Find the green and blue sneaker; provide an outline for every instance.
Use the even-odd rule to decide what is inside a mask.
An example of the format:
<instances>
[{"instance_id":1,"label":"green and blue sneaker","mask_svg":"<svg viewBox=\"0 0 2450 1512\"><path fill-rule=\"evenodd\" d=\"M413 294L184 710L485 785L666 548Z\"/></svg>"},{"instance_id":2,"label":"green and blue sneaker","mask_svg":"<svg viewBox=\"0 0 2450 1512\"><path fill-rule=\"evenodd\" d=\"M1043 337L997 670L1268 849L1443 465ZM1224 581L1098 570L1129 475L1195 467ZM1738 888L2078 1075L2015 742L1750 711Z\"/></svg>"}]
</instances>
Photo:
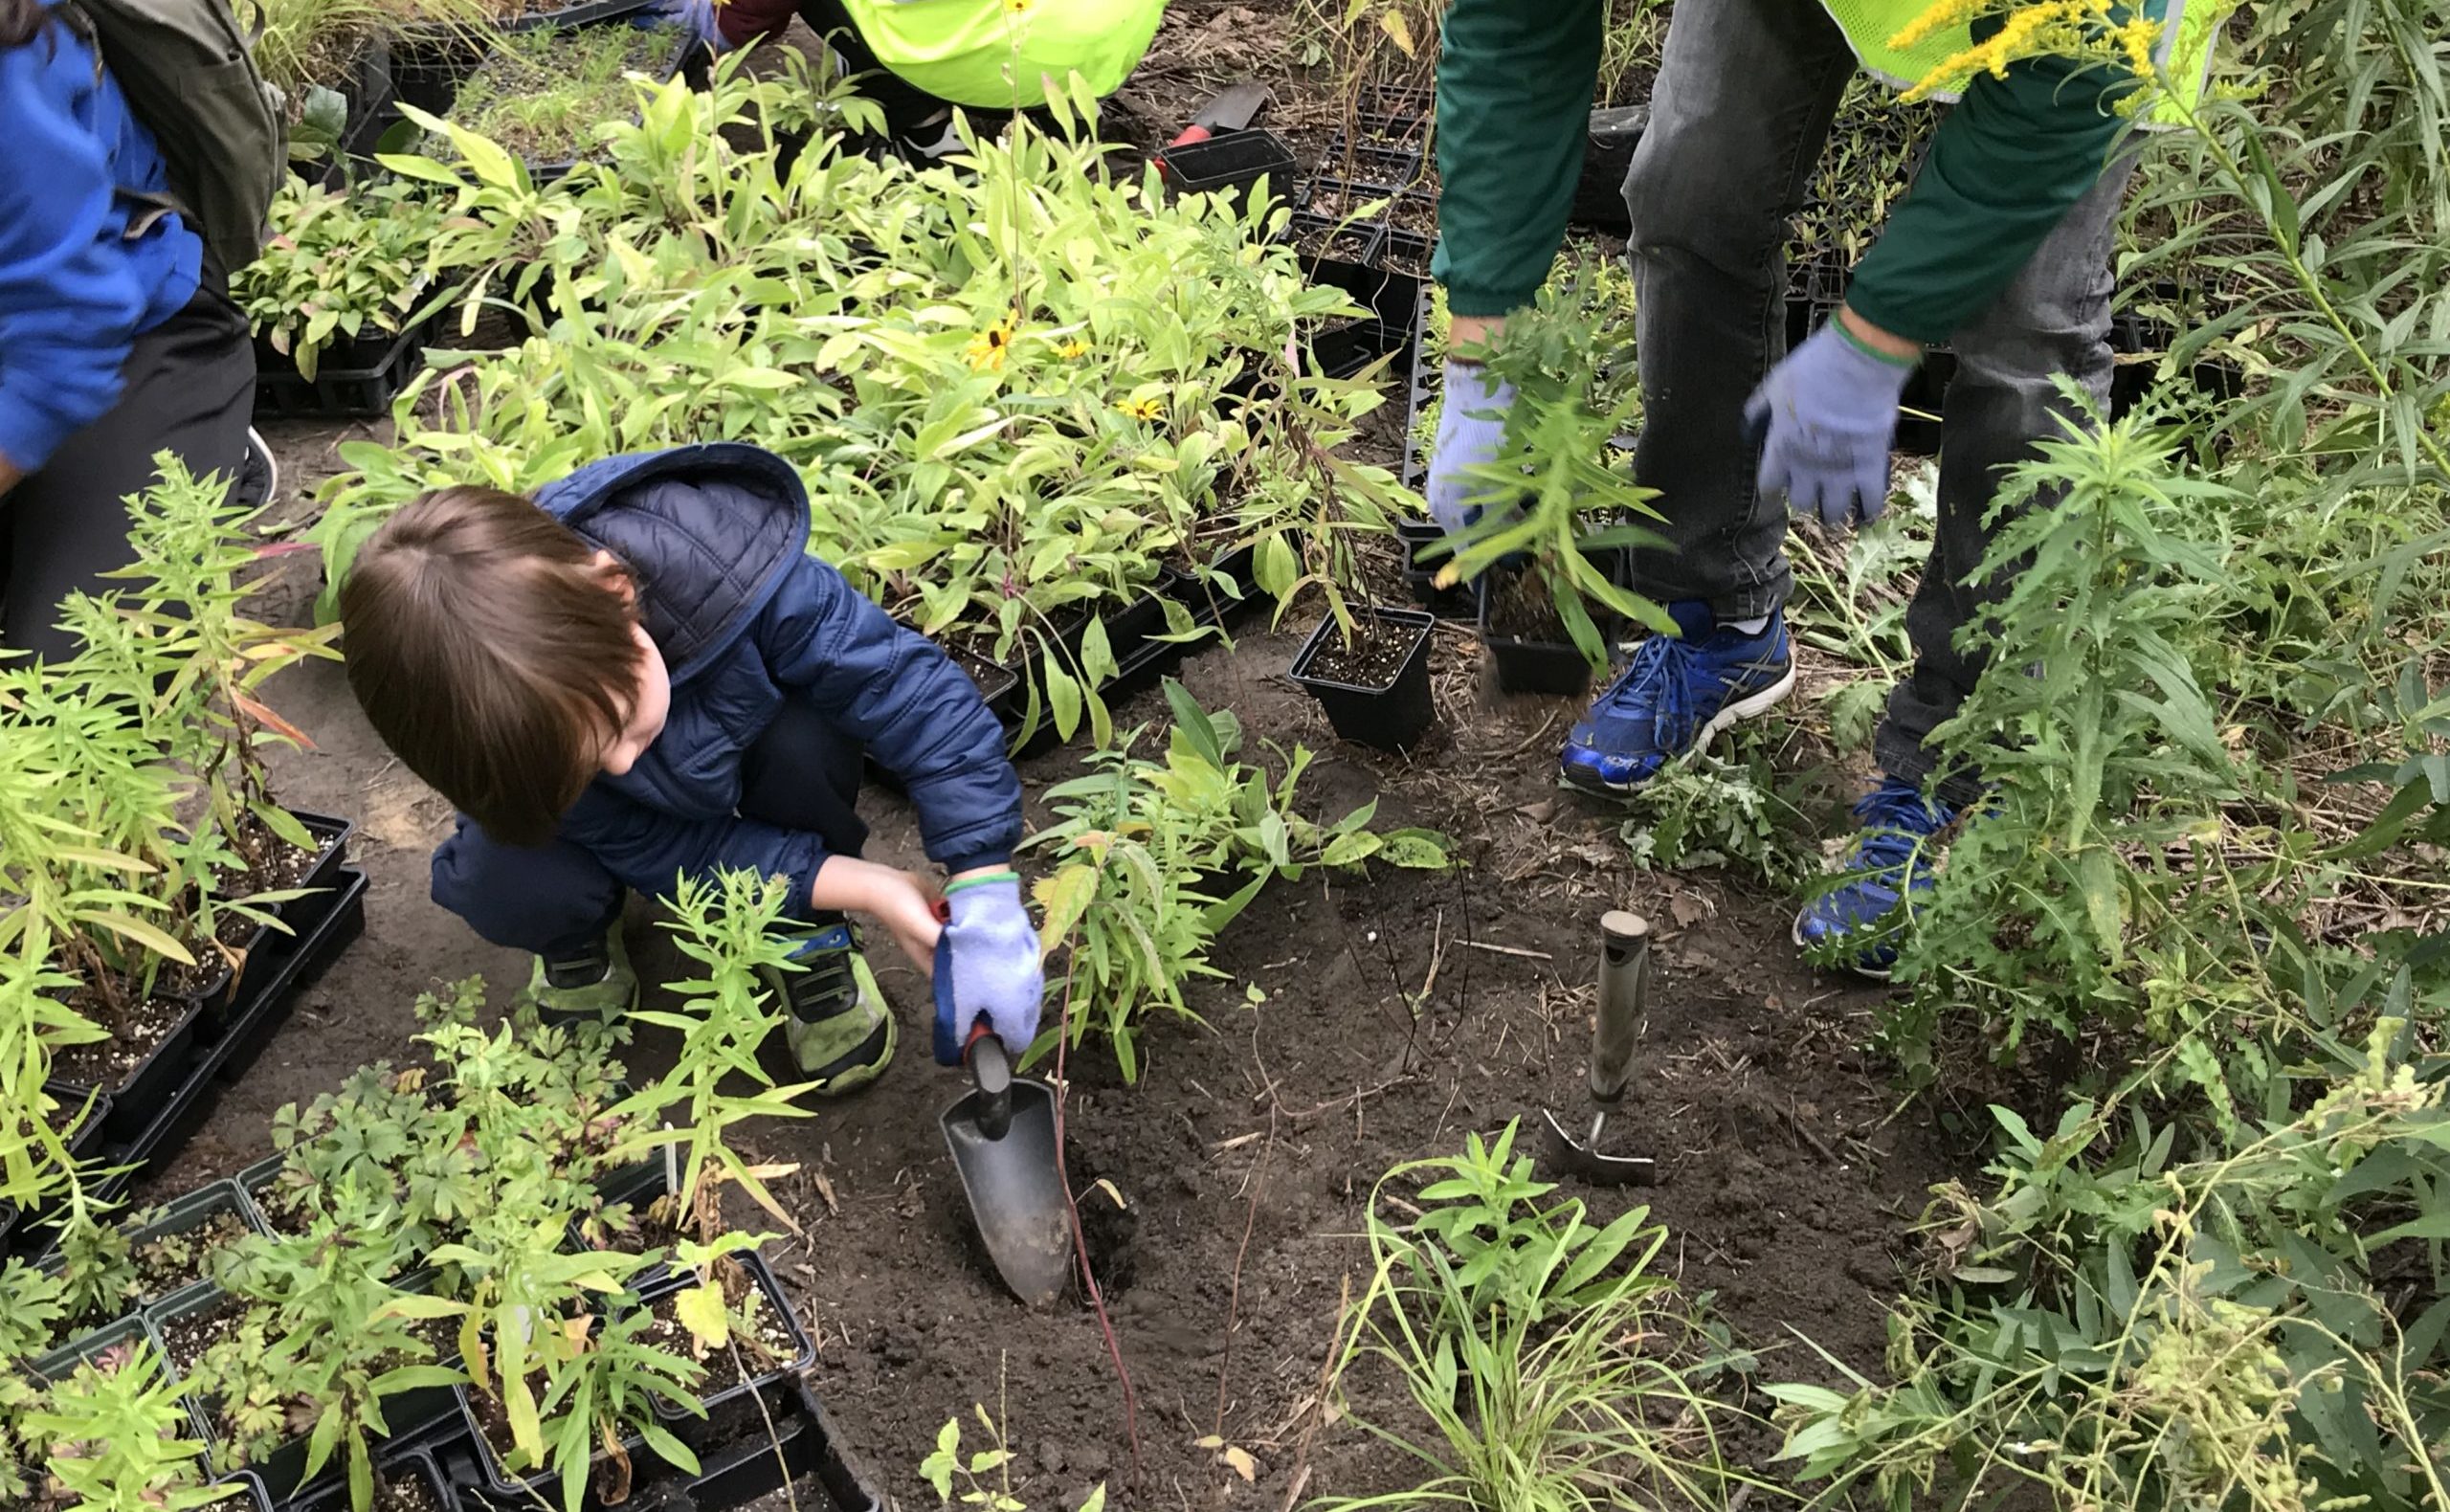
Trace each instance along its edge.
<instances>
[{"instance_id":1,"label":"green and blue sneaker","mask_svg":"<svg viewBox=\"0 0 2450 1512\"><path fill-rule=\"evenodd\" d=\"M571 955L551 958L536 956L528 984L519 1001L533 1005L544 1021L551 1023L590 1018L608 1021L636 1008L639 998L639 981L628 958L621 924L616 917L599 942Z\"/></svg>"},{"instance_id":2,"label":"green and blue sneaker","mask_svg":"<svg viewBox=\"0 0 2450 1512\"><path fill-rule=\"evenodd\" d=\"M897 1024L872 971L859 953L856 933L843 922L813 931L797 945L791 958L802 969L768 972L768 985L785 1008L787 1039L794 1063L820 1096L840 1096L875 1082L891 1061L897 1039Z\"/></svg>"}]
</instances>

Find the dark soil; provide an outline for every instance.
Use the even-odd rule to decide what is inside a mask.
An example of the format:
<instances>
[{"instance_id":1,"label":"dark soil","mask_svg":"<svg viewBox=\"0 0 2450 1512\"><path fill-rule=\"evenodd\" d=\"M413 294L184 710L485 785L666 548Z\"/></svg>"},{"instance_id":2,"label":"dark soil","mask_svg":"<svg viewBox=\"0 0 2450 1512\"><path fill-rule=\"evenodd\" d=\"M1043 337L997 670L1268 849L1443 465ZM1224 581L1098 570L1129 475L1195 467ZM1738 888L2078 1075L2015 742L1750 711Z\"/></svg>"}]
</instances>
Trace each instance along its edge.
<instances>
[{"instance_id":1,"label":"dark soil","mask_svg":"<svg viewBox=\"0 0 2450 1512\"><path fill-rule=\"evenodd\" d=\"M224 899L242 900L259 893L296 888L310 875L327 847L308 852L275 834L250 813L242 821L243 833L233 841L241 855L256 857L256 863L244 876L219 871L214 878L216 889Z\"/></svg>"},{"instance_id":2,"label":"dark soil","mask_svg":"<svg viewBox=\"0 0 2450 1512\"><path fill-rule=\"evenodd\" d=\"M126 1007L122 1023L109 1038L62 1048L54 1052L53 1072L55 1079L81 1086L97 1086L113 1090L121 1088L151 1054L172 1035L182 1021L196 1010L193 1002L149 995ZM112 1021L97 996L88 988L70 994L68 1007L93 1021L106 1026Z\"/></svg>"},{"instance_id":3,"label":"dark soil","mask_svg":"<svg viewBox=\"0 0 2450 1512\"><path fill-rule=\"evenodd\" d=\"M208 1255L246 1235L251 1230L237 1212L226 1210L212 1213L195 1227L136 1246L131 1256L145 1296L158 1298L186 1285L205 1279Z\"/></svg>"},{"instance_id":4,"label":"dark soil","mask_svg":"<svg viewBox=\"0 0 2450 1512\"><path fill-rule=\"evenodd\" d=\"M1429 633L1426 627L1408 625L1387 625L1370 617L1357 617L1349 644L1331 630L1303 670L1307 677L1362 689L1385 689L1392 685L1419 637Z\"/></svg>"},{"instance_id":5,"label":"dark soil","mask_svg":"<svg viewBox=\"0 0 2450 1512\"><path fill-rule=\"evenodd\" d=\"M396 1479L377 1480L372 1499L372 1512L443 1512L442 1506L421 1477L404 1477ZM338 1505L345 1506L345 1498Z\"/></svg>"},{"instance_id":6,"label":"dark soil","mask_svg":"<svg viewBox=\"0 0 2450 1512\"><path fill-rule=\"evenodd\" d=\"M212 1304L184 1313L158 1325L167 1358L176 1370L185 1376L212 1346L233 1336L247 1312L243 1300L224 1293Z\"/></svg>"},{"instance_id":7,"label":"dark soil","mask_svg":"<svg viewBox=\"0 0 2450 1512\"><path fill-rule=\"evenodd\" d=\"M655 1323L648 1335L653 1343L674 1355L698 1359L705 1371L696 1388L699 1396L709 1399L754 1377L764 1375L791 1361L798 1349L791 1333L762 1290L752 1286L747 1295L757 1299L748 1332L734 1330L733 1341L739 1347L711 1350L699 1358L692 1334L678 1319L678 1292L668 1294L652 1304Z\"/></svg>"},{"instance_id":8,"label":"dark soil","mask_svg":"<svg viewBox=\"0 0 2450 1512\"><path fill-rule=\"evenodd\" d=\"M1360 261L1369 251L1375 233L1364 228L1319 227L1304 231L1296 237L1296 247L1303 256L1323 256L1352 262Z\"/></svg>"},{"instance_id":9,"label":"dark soil","mask_svg":"<svg viewBox=\"0 0 2450 1512\"><path fill-rule=\"evenodd\" d=\"M1511 639L1556 645L1570 644L1545 583L1527 571L1501 571L1489 577L1488 631L1497 635Z\"/></svg>"}]
</instances>

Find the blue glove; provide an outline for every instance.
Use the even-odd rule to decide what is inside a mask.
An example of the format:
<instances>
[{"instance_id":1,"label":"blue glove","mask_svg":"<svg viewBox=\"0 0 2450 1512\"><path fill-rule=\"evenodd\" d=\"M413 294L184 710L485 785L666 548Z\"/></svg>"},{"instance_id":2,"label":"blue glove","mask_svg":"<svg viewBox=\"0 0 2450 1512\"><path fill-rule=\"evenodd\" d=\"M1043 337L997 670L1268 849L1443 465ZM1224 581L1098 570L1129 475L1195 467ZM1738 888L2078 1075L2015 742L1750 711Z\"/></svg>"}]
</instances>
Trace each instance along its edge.
<instances>
[{"instance_id":1,"label":"blue glove","mask_svg":"<svg viewBox=\"0 0 2450 1512\"><path fill-rule=\"evenodd\" d=\"M1500 453L1507 415L1517 396L1513 384L1493 379L1483 365L1459 363L1450 358L1445 365L1440 416L1428 469L1426 498L1433 519L1451 536L1478 521L1482 506L1469 501L1493 491L1487 480L1468 476L1464 469L1492 462Z\"/></svg>"},{"instance_id":2,"label":"blue glove","mask_svg":"<svg viewBox=\"0 0 2450 1512\"><path fill-rule=\"evenodd\" d=\"M938 1064L960 1065L972 1026L983 1018L1017 1061L1037 1034L1043 989L1039 938L1022 904L1017 873L1000 872L948 884L945 896L950 918L938 941L933 983L936 1004L933 1051Z\"/></svg>"},{"instance_id":3,"label":"blue glove","mask_svg":"<svg viewBox=\"0 0 2450 1512\"><path fill-rule=\"evenodd\" d=\"M727 51L729 45L721 33L717 24L715 0L654 0L635 15L636 24L649 27L669 25L685 27L695 40L718 54Z\"/></svg>"},{"instance_id":4,"label":"blue glove","mask_svg":"<svg viewBox=\"0 0 2450 1512\"><path fill-rule=\"evenodd\" d=\"M1757 483L1764 500L1784 494L1793 514L1815 516L1832 532L1851 528L1858 503L1864 523L1879 519L1885 509L1890 456L1900 400L1914 365L1874 353L1840 329L1834 318L1774 367L1746 404L1747 427L1763 437Z\"/></svg>"}]
</instances>

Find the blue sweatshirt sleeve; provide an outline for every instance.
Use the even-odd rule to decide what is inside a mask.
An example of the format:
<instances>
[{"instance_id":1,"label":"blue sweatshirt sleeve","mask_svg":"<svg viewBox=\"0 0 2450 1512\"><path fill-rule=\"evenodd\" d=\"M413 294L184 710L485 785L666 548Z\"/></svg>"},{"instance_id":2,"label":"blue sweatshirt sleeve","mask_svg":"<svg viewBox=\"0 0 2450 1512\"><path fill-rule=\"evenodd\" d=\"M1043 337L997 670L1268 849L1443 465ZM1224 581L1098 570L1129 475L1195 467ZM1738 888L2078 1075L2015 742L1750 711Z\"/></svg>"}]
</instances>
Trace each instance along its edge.
<instances>
[{"instance_id":1,"label":"blue sweatshirt sleeve","mask_svg":"<svg viewBox=\"0 0 2450 1512\"><path fill-rule=\"evenodd\" d=\"M112 234L115 194L108 146L78 118L74 81L81 70L67 42L48 33L0 53L0 139L13 165L0 175L0 454L24 472L38 472L66 438L108 411L122 389L121 374L151 293Z\"/></svg>"},{"instance_id":2,"label":"blue sweatshirt sleeve","mask_svg":"<svg viewBox=\"0 0 2450 1512\"><path fill-rule=\"evenodd\" d=\"M800 691L839 729L862 743L880 763L902 780L919 817L928 857L955 872L1007 861L1022 832L1021 783L1005 752L1003 731L973 684L937 646L895 622L821 560L804 556L794 562L751 633L777 685Z\"/></svg>"},{"instance_id":3,"label":"blue sweatshirt sleeve","mask_svg":"<svg viewBox=\"0 0 2450 1512\"><path fill-rule=\"evenodd\" d=\"M659 899L669 899L679 877L703 878L724 869L790 879L789 916L805 920L817 871L829 855L822 841L813 834L740 818L688 820L634 801L599 782L590 785L562 822L560 837L581 846L627 887Z\"/></svg>"}]
</instances>

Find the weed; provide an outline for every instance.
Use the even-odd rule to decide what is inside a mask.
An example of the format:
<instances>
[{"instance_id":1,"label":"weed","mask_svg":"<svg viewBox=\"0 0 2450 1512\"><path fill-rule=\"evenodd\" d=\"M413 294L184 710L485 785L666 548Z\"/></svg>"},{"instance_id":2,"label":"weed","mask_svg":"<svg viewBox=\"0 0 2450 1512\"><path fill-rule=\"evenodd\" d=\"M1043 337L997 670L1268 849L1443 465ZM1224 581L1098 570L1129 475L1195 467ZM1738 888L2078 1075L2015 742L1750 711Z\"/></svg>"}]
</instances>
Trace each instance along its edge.
<instances>
[{"instance_id":1,"label":"weed","mask_svg":"<svg viewBox=\"0 0 2450 1512\"><path fill-rule=\"evenodd\" d=\"M1532 1179L1530 1158L1513 1155L1514 1124L1490 1144L1471 1135L1462 1157L1408 1163L1390 1171L1373 1190L1368 1220L1373 1272L1340 1357L1339 1379L1364 1364L1391 1368L1436 1436L1427 1441L1392 1425L1358 1418L1365 1431L1421 1464L1430 1479L1399 1493L1325 1499L1319 1505L1339 1512L1436 1503L1578 1512L1626 1505L1721 1507L1741 1479L1724 1462L1719 1425L1738 1415L1703 1390L1712 1379L1751 1368L1650 1266L1667 1237L1640 1207L1601 1227L1589 1222L1579 1199L1542 1205L1554 1187ZM1420 1215L1402 1225L1386 1218L1391 1183L1431 1177L1414 1198Z\"/></svg>"}]
</instances>

